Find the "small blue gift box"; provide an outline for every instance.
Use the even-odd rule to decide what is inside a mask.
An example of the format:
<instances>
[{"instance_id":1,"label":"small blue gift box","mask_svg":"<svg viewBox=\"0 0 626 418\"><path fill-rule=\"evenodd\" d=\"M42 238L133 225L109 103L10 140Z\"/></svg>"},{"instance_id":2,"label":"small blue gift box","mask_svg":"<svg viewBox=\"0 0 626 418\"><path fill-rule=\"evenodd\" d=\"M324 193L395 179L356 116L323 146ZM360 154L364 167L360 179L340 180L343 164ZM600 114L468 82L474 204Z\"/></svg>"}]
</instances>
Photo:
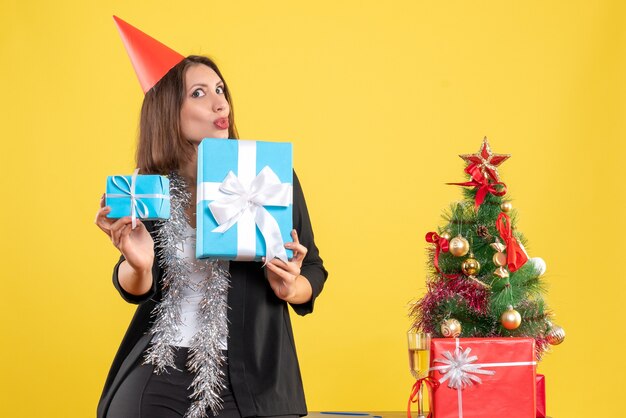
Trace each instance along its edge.
<instances>
[{"instance_id":1,"label":"small blue gift box","mask_svg":"<svg viewBox=\"0 0 626 418\"><path fill-rule=\"evenodd\" d=\"M110 206L111 210L107 216L108 218L117 219L127 216L132 216L144 220L169 219L170 211L169 178L158 175L137 175L138 169L130 176L107 176L106 193L105 198L107 206Z\"/></svg>"},{"instance_id":2,"label":"small blue gift box","mask_svg":"<svg viewBox=\"0 0 626 418\"><path fill-rule=\"evenodd\" d=\"M270 260L277 257L286 261L293 253L283 247L286 242L291 242L293 186L292 147L291 143L280 143L244 140L214 139L204 139L199 146L198 157L197 218L196 258L215 258L244 261L259 261L263 256Z\"/></svg>"}]
</instances>

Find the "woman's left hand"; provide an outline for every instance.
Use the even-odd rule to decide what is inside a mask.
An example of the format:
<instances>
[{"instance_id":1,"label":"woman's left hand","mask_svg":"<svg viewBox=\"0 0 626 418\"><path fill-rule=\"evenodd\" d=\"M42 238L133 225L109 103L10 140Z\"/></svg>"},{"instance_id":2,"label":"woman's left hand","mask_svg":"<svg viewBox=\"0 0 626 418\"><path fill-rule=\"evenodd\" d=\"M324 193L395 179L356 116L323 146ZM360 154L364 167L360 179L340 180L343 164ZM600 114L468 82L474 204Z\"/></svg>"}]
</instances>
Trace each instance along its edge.
<instances>
[{"instance_id":1,"label":"woman's left hand","mask_svg":"<svg viewBox=\"0 0 626 418\"><path fill-rule=\"evenodd\" d=\"M307 279L300 275L301 267L307 252L307 248L300 244L296 230L292 230L291 234L294 241L285 244L285 247L293 251L293 256L290 261L285 262L277 258L269 261L265 266L268 280L271 287L277 297L288 302L297 303L303 303L310 299L310 285Z\"/></svg>"}]
</instances>

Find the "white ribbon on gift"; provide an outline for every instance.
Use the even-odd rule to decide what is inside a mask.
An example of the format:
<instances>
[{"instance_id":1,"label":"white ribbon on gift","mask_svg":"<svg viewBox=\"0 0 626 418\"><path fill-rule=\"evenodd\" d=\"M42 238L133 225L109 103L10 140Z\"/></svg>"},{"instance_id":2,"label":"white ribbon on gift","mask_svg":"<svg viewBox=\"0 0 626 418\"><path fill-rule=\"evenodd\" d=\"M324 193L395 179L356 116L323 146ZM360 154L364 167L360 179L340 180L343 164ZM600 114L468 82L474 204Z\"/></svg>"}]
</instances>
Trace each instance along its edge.
<instances>
[{"instance_id":1,"label":"white ribbon on gift","mask_svg":"<svg viewBox=\"0 0 626 418\"><path fill-rule=\"evenodd\" d=\"M468 347L464 352L460 346L459 338L455 338L456 346L453 354L449 351L441 353L445 359L435 359L433 363L443 363L443 366L436 366L429 369L431 371L438 371L444 375L438 382L443 383L448 380L448 387L457 390L458 408L458 417L463 418L462 395L462 390L466 387L473 385L475 383L479 384L483 383L478 374L489 375L494 375L496 372L492 370L483 370L483 368L520 366L532 366L537 364L537 361L517 362L485 363L473 363L478 360L478 356L470 356L471 348Z\"/></svg>"},{"instance_id":2,"label":"white ribbon on gift","mask_svg":"<svg viewBox=\"0 0 626 418\"><path fill-rule=\"evenodd\" d=\"M211 182L201 182L198 188L197 201L211 200L208 206L219 226L210 232L223 233L237 224L237 253L236 260L253 260L256 254L256 225L259 229L265 241L266 247L266 263L275 258L288 262L287 255L278 222L264 206L289 206L292 202L292 185L288 183L282 183L277 175L270 167L266 165L256 176L256 143L252 141L238 141L238 176L231 171L221 183Z\"/></svg>"},{"instance_id":3,"label":"white ribbon on gift","mask_svg":"<svg viewBox=\"0 0 626 418\"><path fill-rule=\"evenodd\" d=\"M442 363L446 365L442 366L435 366L430 370L439 371L444 375L438 382L443 383L448 379L448 387L459 390L471 385L475 382L480 385L483 382L477 374L491 375L495 374L495 371L489 370L483 370L484 364L473 364L478 358L478 356L470 356L471 348L468 348L464 351L458 346L452 354L451 351L443 352L444 359L435 359L434 363Z\"/></svg>"},{"instance_id":4,"label":"white ribbon on gift","mask_svg":"<svg viewBox=\"0 0 626 418\"><path fill-rule=\"evenodd\" d=\"M131 205L131 217L132 229L136 228L136 219L138 213L140 218L144 218L148 216L149 210L146 204L139 199L148 198L170 199L170 195L158 194L135 194L137 176L140 168L136 168L132 174L130 183L124 176L113 176L112 181L117 188L123 192L121 193L116 193L106 194L106 198L126 198L130 197ZM117 182L118 178L124 181L126 188L121 185Z\"/></svg>"}]
</instances>

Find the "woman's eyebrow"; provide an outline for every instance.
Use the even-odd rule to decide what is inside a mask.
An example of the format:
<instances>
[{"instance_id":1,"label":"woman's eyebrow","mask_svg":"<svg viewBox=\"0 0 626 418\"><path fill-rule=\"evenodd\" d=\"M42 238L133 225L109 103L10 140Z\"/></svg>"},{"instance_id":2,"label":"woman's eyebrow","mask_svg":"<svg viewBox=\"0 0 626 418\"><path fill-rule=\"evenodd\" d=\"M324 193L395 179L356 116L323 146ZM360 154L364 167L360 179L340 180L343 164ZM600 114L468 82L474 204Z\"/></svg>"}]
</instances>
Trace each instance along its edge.
<instances>
[{"instance_id":1,"label":"woman's eyebrow","mask_svg":"<svg viewBox=\"0 0 626 418\"><path fill-rule=\"evenodd\" d=\"M209 86L205 83L197 83L193 84L187 89L190 90L196 87L201 87L208 88ZM220 80L220 81L215 84L215 86L225 85L224 84L224 82Z\"/></svg>"},{"instance_id":2,"label":"woman's eyebrow","mask_svg":"<svg viewBox=\"0 0 626 418\"><path fill-rule=\"evenodd\" d=\"M190 91L197 87L201 87L208 88L208 85L204 83L195 83L193 84L186 90Z\"/></svg>"}]
</instances>

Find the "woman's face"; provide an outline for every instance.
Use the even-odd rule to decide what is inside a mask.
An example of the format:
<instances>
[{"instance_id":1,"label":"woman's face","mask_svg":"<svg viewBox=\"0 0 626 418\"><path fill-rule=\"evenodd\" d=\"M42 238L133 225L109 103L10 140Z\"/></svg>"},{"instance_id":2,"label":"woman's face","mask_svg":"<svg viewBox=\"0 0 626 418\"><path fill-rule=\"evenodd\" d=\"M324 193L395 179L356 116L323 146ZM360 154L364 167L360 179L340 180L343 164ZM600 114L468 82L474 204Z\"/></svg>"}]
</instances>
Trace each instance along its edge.
<instances>
[{"instance_id":1,"label":"woman's face","mask_svg":"<svg viewBox=\"0 0 626 418\"><path fill-rule=\"evenodd\" d=\"M182 137L194 143L198 143L205 138L228 138L229 116L230 108L224 92L224 83L214 70L203 64L196 64L189 67L185 74L184 98L180 113L180 125Z\"/></svg>"}]
</instances>

